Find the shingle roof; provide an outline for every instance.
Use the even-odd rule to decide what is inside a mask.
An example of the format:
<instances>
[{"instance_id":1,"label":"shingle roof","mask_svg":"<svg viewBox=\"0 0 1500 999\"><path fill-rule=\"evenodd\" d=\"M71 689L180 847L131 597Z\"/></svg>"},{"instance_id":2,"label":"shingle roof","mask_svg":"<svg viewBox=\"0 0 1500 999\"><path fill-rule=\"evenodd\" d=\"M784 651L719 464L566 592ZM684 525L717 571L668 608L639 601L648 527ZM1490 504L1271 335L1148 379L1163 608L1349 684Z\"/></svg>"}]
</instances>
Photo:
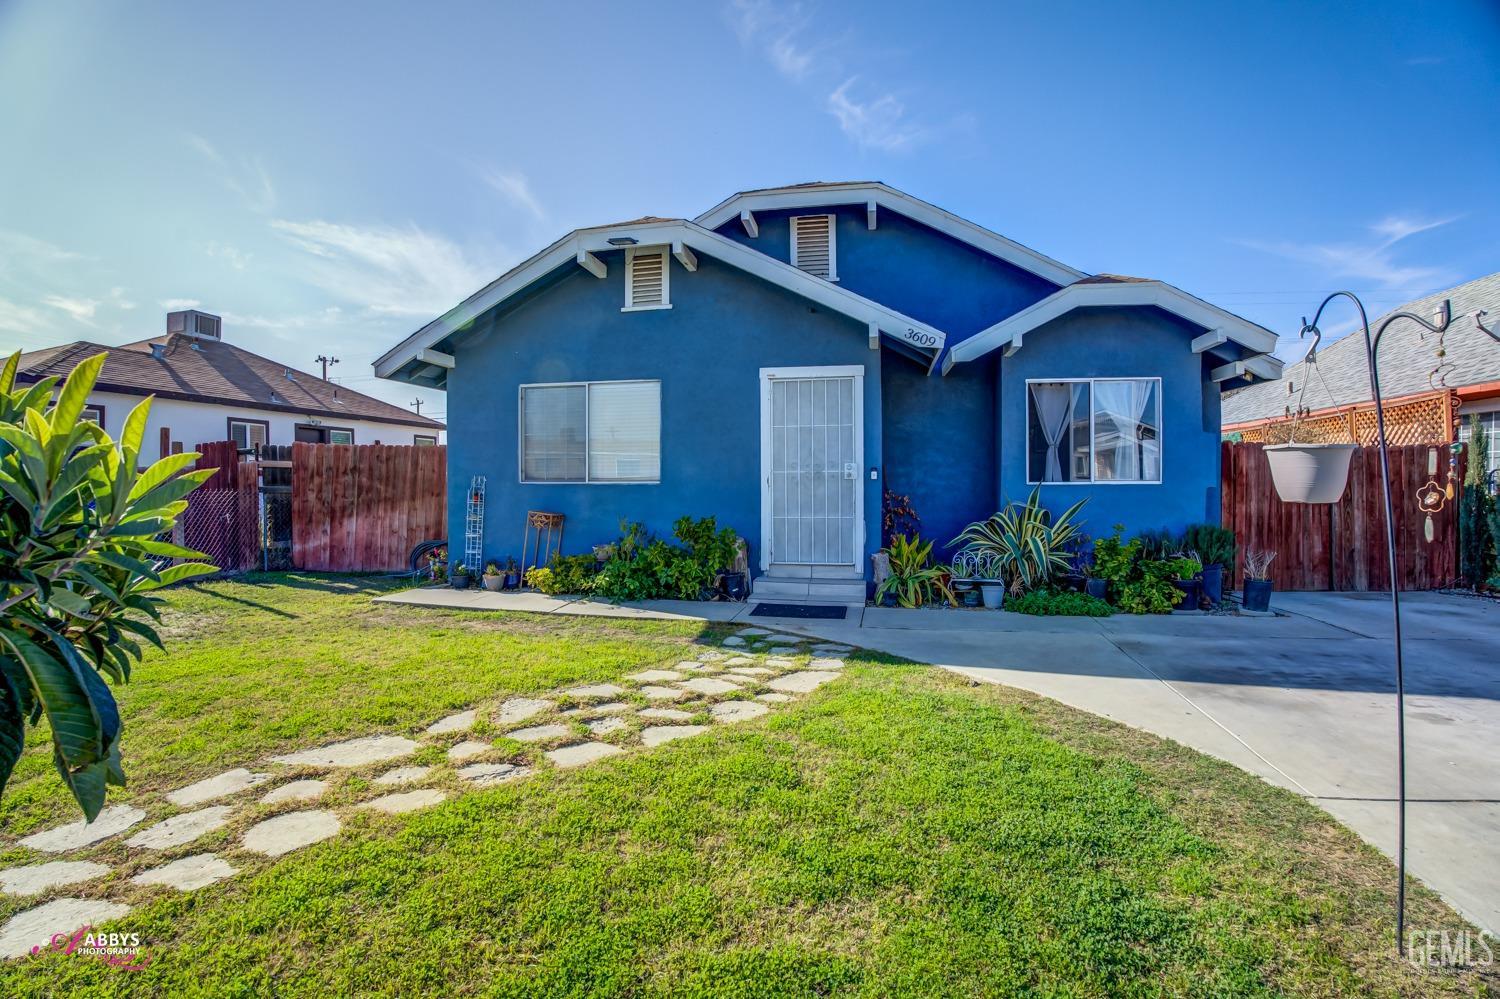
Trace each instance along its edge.
<instances>
[{"instance_id":1,"label":"shingle roof","mask_svg":"<svg viewBox=\"0 0 1500 999\"><path fill-rule=\"evenodd\" d=\"M1281 381L1253 385L1223 396L1222 423L1228 425L1282 417L1288 405L1293 405L1306 377L1311 376L1302 404L1313 410L1366 402L1371 398L1362 332L1357 331L1319 350L1314 375L1303 361L1285 368ZM1487 309L1492 320L1500 318L1500 272L1406 303L1391 312L1404 311L1429 319L1445 297L1451 301L1452 319L1444 337L1444 382L1449 388L1500 380L1500 345L1474 326L1472 313ZM1443 387L1432 374L1439 362L1436 353L1437 337L1408 321L1394 323L1383 336L1378 356L1382 398L1393 399ZM1370 321L1373 332L1389 313Z\"/></svg>"},{"instance_id":2,"label":"shingle roof","mask_svg":"<svg viewBox=\"0 0 1500 999\"><path fill-rule=\"evenodd\" d=\"M442 428L441 423L218 340L179 334L171 334L114 347L81 341L22 354L18 376L21 381L35 381L50 375L65 376L78 361L103 351L109 354L96 387L102 391L220 404L239 405L255 409L362 420L426 428ZM160 359L152 353L152 344L162 345Z\"/></svg>"}]
</instances>

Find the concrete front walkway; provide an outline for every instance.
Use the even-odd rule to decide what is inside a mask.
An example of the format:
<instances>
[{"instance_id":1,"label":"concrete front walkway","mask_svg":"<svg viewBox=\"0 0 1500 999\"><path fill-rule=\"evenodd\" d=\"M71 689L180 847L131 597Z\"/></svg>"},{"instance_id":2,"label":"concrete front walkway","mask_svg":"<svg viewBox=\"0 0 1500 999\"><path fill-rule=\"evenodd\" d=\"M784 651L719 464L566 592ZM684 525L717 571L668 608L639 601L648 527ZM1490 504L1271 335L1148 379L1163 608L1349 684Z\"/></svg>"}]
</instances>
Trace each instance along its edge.
<instances>
[{"instance_id":1,"label":"concrete front walkway","mask_svg":"<svg viewBox=\"0 0 1500 999\"><path fill-rule=\"evenodd\" d=\"M1210 753L1315 801L1388 855L1395 854L1394 688L1388 595L1324 593L1277 594L1273 606L1284 613L1274 618L1184 615L1095 619L1030 617L1008 613L851 607L844 621L751 618L751 605L661 601L629 606L537 595L427 589L392 595L383 601L451 607L755 623L932 663L982 680L1020 687ZM1500 603L1458 595L1412 593L1403 596L1407 694L1409 869L1480 927L1500 933Z\"/></svg>"}]
</instances>

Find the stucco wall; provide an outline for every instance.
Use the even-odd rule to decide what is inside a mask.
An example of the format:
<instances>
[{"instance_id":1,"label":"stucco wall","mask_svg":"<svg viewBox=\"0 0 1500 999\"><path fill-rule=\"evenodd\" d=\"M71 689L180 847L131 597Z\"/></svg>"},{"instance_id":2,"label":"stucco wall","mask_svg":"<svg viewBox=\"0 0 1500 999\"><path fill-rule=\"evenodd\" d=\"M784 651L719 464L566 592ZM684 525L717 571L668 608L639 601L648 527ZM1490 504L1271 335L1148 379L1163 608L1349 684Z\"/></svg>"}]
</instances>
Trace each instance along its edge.
<instances>
[{"instance_id":1,"label":"stucco wall","mask_svg":"<svg viewBox=\"0 0 1500 999\"><path fill-rule=\"evenodd\" d=\"M158 456L161 427L169 428L172 440L181 442L185 450L191 450L198 444L228 439L228 418L264 421L269 423L269 443L288 444L294 442L294 424L319 422L323 425L354 430L355 444L413 444L414 435L435 436L443 443L444 431L357 420L345 420L299 414L262 411L246 407L226 406L158 398L153 401L145 435L145 455L153 460ZM95 392L90 395L89 404L104 407L105 430L113 436L119 436L128 413L144 398L109 392Z\"/></svg>"},{"instance_id":2,"label":"stucco wall","mask_svg":"<svg viewBox=\"0 0 1500 999\"><path fill-rule=\"evenodd\" d=\"M1090 377L1162 377L1162 484L1043 484L1041 495L1048 508L1059 511L1084 496L1090 501L1081 513L1094 537L1109 533L1114 523L1123 523L1128 533L1159 528L1180 529L1193 522L1219 522L1219 392L1208 376L1204 356L1192 353L1188 342L1202 330L1156 309L1080 309L1028 333L1019 352L1000 361L1000 494L1010 500L1024 500L1032 488L1026 481L1026 380Z\"/></svg>"},{"instance_id":3,"label":"stucco wall","mask_svg":"<svg viewBox=\"0 0 1500 999\"><path fill-rule=\"evenodd\" d=\"M618 536L620 519L638 520L666 538L678 516L712 516L750 540L753 566L759 562L761 543L760 423L759 372L762 367L858 365L865 367L863 488L867 524L872 516L878 529L866 531L865 554L878 544L879 484L868 479L868 467L881 465L881 353L869 350L864 326L701 254L695 274L670 261L670 309L623 313L623 253L602 254L609 273L602 281L577 268L492 323L481 319L474 334L456 339L456 364L448 380L450 546L457 557L464 533L463 493L474 473L487 476L485 558L520 556L525 512L533 508L565 514L564 554L579 553ZM661 480L659 484L520 484L518 464L518 385L533 383L624 379L661 379Z\"/></svg>"},{"instance_id":4,"label":"stucco wall","mask_svg":"<svg viewBox=\"0 0 1500 999\"><path fill-rule=\"evenodd\" d=\"M836 271L841 286L931 324L947 333L950 347L1056 291L1055 284L887 209L879 210L876 230L869 230L863 205L756 213L759 235L751 239L737 218L717 231L779 260L790 262L790 217L831 212L836 215Z\"/></svg>"}]
</instances>

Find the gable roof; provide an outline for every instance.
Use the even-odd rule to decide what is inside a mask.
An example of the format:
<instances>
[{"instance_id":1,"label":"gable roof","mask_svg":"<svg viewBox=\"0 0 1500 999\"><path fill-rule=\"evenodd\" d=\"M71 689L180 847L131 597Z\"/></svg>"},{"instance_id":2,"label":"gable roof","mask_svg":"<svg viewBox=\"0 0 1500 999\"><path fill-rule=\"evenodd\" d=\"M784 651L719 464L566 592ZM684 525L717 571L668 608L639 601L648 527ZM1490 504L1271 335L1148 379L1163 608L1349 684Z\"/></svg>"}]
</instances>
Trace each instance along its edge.
<instances>
[{"instance_id":1,"label":"gable roof","mask_svg":"<svg viewBox=\"0 0 1500 999\"><path fill-rule=\"evenodd\" d=\"M1205 328L1208 339L1194 345L1194 350L1211 350L1233 341L1249 354L1231 363L1243 366L1233 378L1245 374L1273 380L1281 376L1281 361L1269 355L1278 342L1274 333L1159 280L1104 274L1081 279L952 347L942 367L945 374L957 363L972 361L1002 347L1008 355L1019 349L1026 334L1075 309L1093 307L1155 306Z\"/></svg>"},{"instance_id":2,"label":"gable roof","mask_svg":"<svg viewBox=\"0 0 1500 999\"><path fill-rule=\"evenodd\" d=\"M1300 390L1305 378L1311 377L1305 404L1314 410L1371 402L1370 384L1362 330L1319 348L1314 375L1303 360L1286 368L1286 385L1254 385L1223 396L1222 423L1227 426L1283 417L1296 398L1288 395L1287 386ZM1446 298L1451 301L1451 322L1443 337L1446 386L1452 388L1500 380L1500 347L1474 324L1473 313L1483 310L1500 318L1500 273L1494 273L1404 304L1371 320L1371 333L1393 312L1406 312L1429 318ZM1431 376L1437 365L1436 337L1410 322L1397 322L1386 331L1380 344L1379 369L1382 397L1386 401L1441 388Z\"/></svg>"},{"instance_id":3,"label":"gable roof","mask_svg":"<svg viewBox=\"0 0 1500 999\"><path fill-rule=\"evenodd\" d=\"M80 341L22 354L17 379L32 382L54 375L64 378L80 360L104 351L108 355L95 388L99 391L162 398L343 419L352 419L429 429L441 429L444 424L216 339L174 333L115 347Z\"/></svg>"},{"instance_id":4,"label":"gable roof","mask_svg":"<svg viewBox=\"0 0 1500 999\"><path fill-rule=\"evenodd\" d=\"M878 181L818 182L738 192L693 220L698 224L712 230L749 212L857 204L892 210L1059 285L1065 285L1083 278L1086 274L992 231Z\"/></svg>"},{"instance_id":5,"label":"gable roof","mask_svg":"<svg viewBox=\"0 0 1500 999\"><path fill-rule=\"evenodd\" d=\"M648 217L637 221L574 230L495 280L441 316L416 331L374 362L375 375L441 386L453 358L435 349L446 338L467 328L474 320L564 266L581 266L602 279L608 267L593 255L622 249L608 242L612 238L632 238L638 246L667 245L681 266L696 269L695 251L786 289L869 326L873 335L876 330L913 342L917 339L940 352L947 338L943 331L790 265L687 220Z\"/></svg>"}]
</instances>

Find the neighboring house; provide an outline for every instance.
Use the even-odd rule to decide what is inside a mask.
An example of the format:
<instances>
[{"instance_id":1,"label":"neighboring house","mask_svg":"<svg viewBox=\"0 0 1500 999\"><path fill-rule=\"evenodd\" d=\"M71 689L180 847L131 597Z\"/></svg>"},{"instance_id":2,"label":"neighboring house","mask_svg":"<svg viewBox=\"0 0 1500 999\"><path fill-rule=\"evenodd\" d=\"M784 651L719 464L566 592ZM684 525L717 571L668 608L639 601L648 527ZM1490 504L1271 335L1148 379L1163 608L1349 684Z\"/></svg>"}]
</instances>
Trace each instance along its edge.
<instances>
[{"instance_id":1,"label":"neighboring house","mask_svg":"<svg viewBox=\"0 0 1500 999\"><path fill-rule=\"evenodd\" d=\"M624 518L666 535L679 515L714 516L749 540L758 593L862 598L870 555L882 545L882 488L910 496L926 536L944 545L967 523L1026 496L1036 481L1053 509L1087 497L1086 520L1095 534L1218 520L1220 390L1280 373L1273 333L1158 281L1085 274L881 183L805 184L737 194L694 220L649 218L572 231L412 335L375 362L376 375L448 391L451 538L462 538L469 476L487 476L485 556L517 554L528 509L562 513L568 553L614 539Z\"/></svg>"},{"instance_id":2,"label":"neighboring house","mask_svg":"<svg viewBox=\"0 0 1500 999\"><path fill-rule=\"evenodd\" d=\"M117 437L128 414L146 395L154 396L145 437L145 454L153 459L213 441L233 440L246 450L264 444L283 445L298 441L353 444L438 444L444 430L443 424L224 342L220 317L197 311L168 313L166 335L111 348L84 340L23 354L17 379L29 383L50 375L64 377L79 361L104 351L109 354L84 414Z\"/></svg>"},{"instance_id":3,"label":"neighboring house","mask_svg":"<svg viewBox=\"0 0 1500 999\"><path fill-rule=\"evenodd\" d=\"M1404 304L1395 309L1431 320L1445 298L1451 302L1451 323L1441 338L1408 321L1396 322L1385 332L1379 350L1379 374L1388 441L1400 444L1440 444L1469 438L1469 415L1478 414L1490 431L1490 468L1500 468L1500 352L1492 339L1475 324L1474 313L1488 312L1483 321L1491 330L1500 324L1500 272ZM1363 445L1375 440L1374 410L1363 334L1358 330L1319 350L1315 366L1301 362L1288 366L1280 384L1253 385L1226 395L1223 404L1224 434L1253 442L1284 442L1291 432L1294 412L1300 407L1307 411L1297 423L1298 440L1346 442L1352 434ZM1353 310L1336 302L1329 312L1340 318L1348 317ZM1390 313L1371 321L1372 333Z\"/></svg>"}]
</instances>

